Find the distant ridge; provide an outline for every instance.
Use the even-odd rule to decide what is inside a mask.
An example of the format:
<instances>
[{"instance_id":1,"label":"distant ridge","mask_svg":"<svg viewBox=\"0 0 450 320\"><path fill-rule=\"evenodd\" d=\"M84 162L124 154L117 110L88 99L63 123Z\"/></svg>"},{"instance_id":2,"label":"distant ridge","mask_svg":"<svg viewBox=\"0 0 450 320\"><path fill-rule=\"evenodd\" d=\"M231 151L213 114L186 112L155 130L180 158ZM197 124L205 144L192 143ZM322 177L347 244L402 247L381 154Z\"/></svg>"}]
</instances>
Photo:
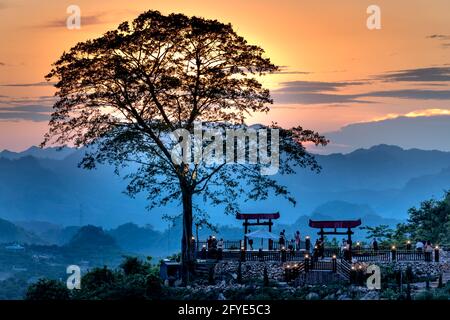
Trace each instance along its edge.
<instances>
[{"instance_id":1,"label":"distant ridge","mask_svg":"<svg viewBox=\"0 0 450 320\"><path fill-rule=\"evenodd\" d=\"M443 190L450 189L450 152L421 150L416 148L406 149L393 145L382 144L365 148L361 148L347 154L337 153L326 155L317 155L317 160L322 167L320 175L300 168L295 175L275 177L283 184L287 186L297 201L295 208L286 201L271 195L267 200L255 202L242 200L240 210L250 212L277 211L281 213L280 223L288 224L294 222L301 215L308 215L323 204L338 201L369 206L378 216L400 220L406 218L408 209L431 197L441 198ZM5 151L0 156L0 218L12 221L46 221L63 226L79 226L81 211L83 216L83 224L90 224L107 228L114 228L122 224L131 222L140 225L152 224L157 231L167 227L167 223L161 219L164 214L176 214L181 210L178 204L172 204L164 208L157 208L148 213L146 208L148 204L144 194L132 199L123 194L127 183L121 177L114 174L114 168L102 165L95 170L85 170L77 167L85 151L67 148L65 157L61 159L54 159L55 150L31 148L24 152L17 154L15 159L5 158ZM238 225L233 216L224 215L223 207L203 203L197 197L196 204L209 214L212 222L224 225ZM60 242L58 230L49 230L56 242Z\"/></svg>"},{"instance_id":2,"label":"distant ridge","mask_svg":"<svg viewBox=\"0 0 450 320\"><path fill-rule=\"evenodd\" d=\"M22 228L4 219L0 219L0 244L11 243L27 244L44 243L41 239L32 233L26 231Z\"/></svg>"},{"instance_id":3,"label":"distant ridge","mask_svg":"<svg viewBox=\"0 0 450 320\"><path fill-rule=\"evenodd\" d=\"M12 160L30 156L40 159L48 159L61 160L74 153L76 149L67 147L60 150L60 149L53 147L43 149L36 146L33 146L21 152L13 152L8 150L4 150L0 152L0 158L4 158Z\"/></svg>"}]
</instances>

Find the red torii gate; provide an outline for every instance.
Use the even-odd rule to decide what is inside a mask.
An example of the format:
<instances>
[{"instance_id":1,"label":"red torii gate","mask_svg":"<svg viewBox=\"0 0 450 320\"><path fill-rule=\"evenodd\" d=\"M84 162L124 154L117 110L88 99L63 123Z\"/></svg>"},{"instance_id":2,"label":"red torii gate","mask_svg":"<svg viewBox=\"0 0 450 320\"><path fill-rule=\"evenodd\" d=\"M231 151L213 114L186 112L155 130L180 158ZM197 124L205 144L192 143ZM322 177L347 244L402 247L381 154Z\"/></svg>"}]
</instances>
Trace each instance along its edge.
<instances>
[{"instance_id":1,"label":"red torii gate","mask_svg":"<svg viewBox=\"0 0 450 320\"><path fill-rule=\"evenodd\" d=\"M356 220L340 220L330 221L332 220L324 221L317 221L309 220L309 226L312 228L319 228L320 230L318 234L323 242L324 240L324 235L347 235L350 252L350 257L351 259L352 246L352 242L351 235L355 233L351 229L361 225L361 219ZM343 229L347 229L347 231L337 231L338 228ZM324 231L324 229L333 229L333 231Z\"/></svg>"},{"instance_id":2,"label":"red torii gate","mask_svg":"<svg viewBox=\"0 0 450 320\"><path fill-rule=\"evenodd\" d=\"M277 220L280 216L280 212L274 213L236 213L236 219L240 220L244 220L243 224L244 228L244 249L247 250L247 237L245 236L248 232L248 227L256 225L267 225L269 228L269 232L271 232L273 224L272 220ZM273 241L269 239L269 250L272 250ZM249 220L256 220L256 222L249 222Z\"/></svg>"}]
</instances>

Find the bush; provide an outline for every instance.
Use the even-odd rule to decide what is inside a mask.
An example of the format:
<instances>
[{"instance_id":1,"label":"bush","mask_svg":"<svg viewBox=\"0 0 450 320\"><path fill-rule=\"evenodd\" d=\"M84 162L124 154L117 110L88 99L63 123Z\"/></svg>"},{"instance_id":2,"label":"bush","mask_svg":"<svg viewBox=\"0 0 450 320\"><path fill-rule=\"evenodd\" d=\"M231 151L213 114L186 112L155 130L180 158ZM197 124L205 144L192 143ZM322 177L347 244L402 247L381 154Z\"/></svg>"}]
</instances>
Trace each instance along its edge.
<instances>
[{"instance_id":1,"label":"bush","mask_svg":"<svg viewBox=\"0 0 450 320\"><path fill-rule=\"evenodd\" d=\"M39 279L37 283L33 284L28 288L25 299L28 300L70 300L70 292L67 288L64 283L54 280L43 279Z\"/></svg>"},{"instance_id":2,"label":"bush","mask_svg":"<svg viewBox=\"0 0 450 320\"><path fill-rule=\"evenodd\" d=\"M123 271L125 275L134 275L138 274L143 275L149 274L148 273L150 269L150 265L147 263L143 262L139 259L136 257L125 257L125 259L120 266L120 267Z\"/></svg>"}]
</instances>

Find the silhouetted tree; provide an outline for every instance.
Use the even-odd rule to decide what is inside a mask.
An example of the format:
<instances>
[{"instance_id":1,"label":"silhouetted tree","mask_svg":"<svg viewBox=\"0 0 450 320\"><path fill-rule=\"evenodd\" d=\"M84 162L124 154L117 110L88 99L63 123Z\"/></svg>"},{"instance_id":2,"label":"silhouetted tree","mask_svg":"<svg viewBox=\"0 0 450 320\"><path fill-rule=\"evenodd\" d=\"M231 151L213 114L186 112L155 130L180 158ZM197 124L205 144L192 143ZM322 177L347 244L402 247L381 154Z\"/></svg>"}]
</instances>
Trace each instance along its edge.
<instances>
[{"instance_id":1,"label":"silhouetted tree","mask_svg":"<svg viewBox=\"0 0 450 320\"><path fill-rule=\"evenodd\" d=\"M429 240L433 243L447 243L450 239L450 192L446 192L443 200L437 200L433 199L422 202L419 208L412 208L408 210L409 215L408 222L403 227L407 229L410 232L413 239L422 240Z\"/></svg>"},{"instance_id":2,"label":"silhouetted tree","mask_svg":"<svg viewBox=\"0 0 450 320\"><path fill-rule=\"evenodd\" d=\"M122 262L120 266L126 276L129 275L139 274L143 275L147 274L151 267L149 264L145 263L136 257L125 257L124 261Z\"/></svg>"},{"instance_id":3,"label":"silhouetted tree","mask_svg":"<svg viewBox=\"0 0 450 320\"><path fill-rule=\"evenodd\" d=\"M51 118L49 131L42 144L92 146L81 164L84 168L94 168L96 163L114 164L118 170L132 162L139 167L126 176L131 180L126 191L132 196L142 191L148 192L149 207L163 206L172 201L181 201L183 209L182 261L184 282L188 281L189 271L192 267L191 245L193 212L193 197L199 195L216 205L224 204L227 212L236 212L237 198L243 194L250 200L266 199L271 192L295 202L288 190L269 177L261 174L261 164L190 163L173 161L172 148L179 142L168 139L168 134L177 129L184 129L193 134L195 121L217 129L236 128L246 129L244 120L250 113L267 112L272 101L268 90L262 87L258 77L278 69L264 54L263 48L250 44L235 32L230 24L177 14L165 16L156 11L147 11L131 22L124 22L115 30L107 32L100 38L79 43L61 56L47 76L47 80L56 79L57 99ZM307 153L302 143L307 142L324 145L328 142L317 133L297 127L287 131L274 124L270 127L279 129L281 161L279 173L284 174L294 173L293 167L309 167L315 170L320 169L313 156Z\"/></svg>"},{"instance_id":4,"label":"silhouetted tree","mask_svg":"<svg viewBox=\"0 0 450 320\"><path fill-rule=\"evenodd\" d=\"M264 287L268 287L269 286L269 282L268 271L266 266L264 266L263 273L263 283Z\"/></svg>"},{"instance_id":5,"label":"silhouetted tree","mask_svg":"<svg viewBox=\"0 0 450 320\"><path fill-rule=\"evenodd\" d=\"M438 282L438 288L442 288L444 287L443 282L443 276L442 271L439 275Z\"/></svg>"},{"instance_id":6,"label":"silhouetted tree","mask_svg":"<svg viewBox=\"0 0 450 320\"><path fill-rule=\"evenodd\" d=\"M240 261L239 262L237 270L237 283L241 284L243 279L242 278L242 265Z\"/></svg>"},{"instance_id":7,"label":"silhouetted tree","mask_svg":"<svg viewBox=\"0 0 450 320\"><path fill-rule=\"evenodd\" d=\"M28 300L70 300L70 293L65 284L59 281L53 280L43 279L39 279L37 282L28 287L25 299Z\"/></svg>"}]
</instances>

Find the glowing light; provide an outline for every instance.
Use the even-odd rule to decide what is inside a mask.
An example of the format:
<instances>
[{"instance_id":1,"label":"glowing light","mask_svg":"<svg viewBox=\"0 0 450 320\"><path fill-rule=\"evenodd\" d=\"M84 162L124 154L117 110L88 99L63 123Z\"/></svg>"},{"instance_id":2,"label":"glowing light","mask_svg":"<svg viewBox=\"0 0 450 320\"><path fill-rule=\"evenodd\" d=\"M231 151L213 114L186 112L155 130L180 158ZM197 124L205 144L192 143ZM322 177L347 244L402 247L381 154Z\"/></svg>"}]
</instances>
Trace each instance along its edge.
<instances>
[{"instance_id":1,"label":"glowing light","mask_svg":"<svg viewBox=\"0 0 450 320\"><path fill-rule=\"evenodd\" d=\"M444 115L450 115L450 110L434 108L432 109L423 109L417 110L404 114L392 113L385 115L385 116L373 119L372 121L380 121L398 118L401 117L413 118L418 117L426 117Z\"/></svg>"}]
</instances>

